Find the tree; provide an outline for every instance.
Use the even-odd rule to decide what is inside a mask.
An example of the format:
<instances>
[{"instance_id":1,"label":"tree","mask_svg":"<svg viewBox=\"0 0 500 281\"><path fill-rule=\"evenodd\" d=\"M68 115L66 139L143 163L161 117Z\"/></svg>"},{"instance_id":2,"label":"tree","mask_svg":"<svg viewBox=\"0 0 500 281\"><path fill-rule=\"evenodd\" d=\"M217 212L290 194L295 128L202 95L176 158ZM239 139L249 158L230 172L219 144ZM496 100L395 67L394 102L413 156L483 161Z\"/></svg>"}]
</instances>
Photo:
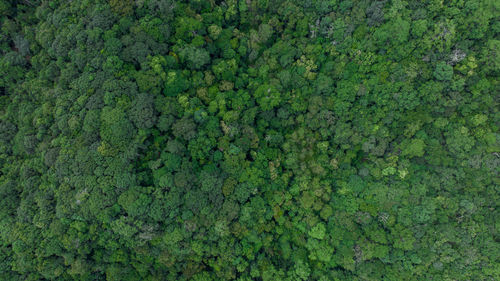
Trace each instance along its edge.
<instances>
[{"instance_id":1,"label":"tree","mask_svg":"<svg viewBox=\"0 0 500 281\"><path fill-rule=\"evenodd\" d=\"M118 198L118 202L127 213L129 215L134 217L146 215L149 210L149 207L151 203L151 198L146 194L140 192L137 187L133 187L121 194Z\"/></svg>"},{"instance_id":2,"label":"tree","mask_svg":"<svg viewBox=\"0 0 500 281\"><path fill-rule=\"evenodd\" d=\"M444 81L448 81L452 79L453 75L453 70L452 66L449 65L444 62L439 62L436 66L434 73L434 77L438 80Z\"/></svg>"},{"instance_id":3,"label":"tree","mask_svg":"<svg viewBox=\"0 0 500 281\"><path fill-rule=\"evenodd\" d=\"M324 224L323 223L319 223L313 227L308 233L311 237L321 240L325 238L325 234L326 228Z\"/></svg>"},{"instance_id":4,"label":"tree","mask_svg":"<svg viewBox=\"0 0 500 281\"><path fill-rule=\"evenodd\" d=\"M114 12L123 16L127 16L133 13L133 5L134 5L132 0L118 1L120 0L109 0L109 4Z\"/></svg>"},{"instance_id":5,"label":"tree","mask_svg":"<svg viewBox=\"0 0 500 281\"><path fill-rule=\"evenodd\" d=\"M125 112L119 108L104 107L101 113L101 127L100 132L101 138L113 147L120 148L124 148L128 142L131 138L134 131L133 126L126 116Z\"/></svg>"},{"instance_id":6,"label":"tree","mask_svg":"<svg viewBox=\"0 0 500 281\"><path fill-rule=\"evenodd\" d=\"M254 95L257 100L257 101L264 111L265 110L269 110L275 107L279 104L281 100L281 96L280 94L273 86L264 84L264 85L259 86L255 91Z\"/></svg>"},{"instance_id":7,"label":"tree","mask_svg":"<svg viewBox=\"0 0 500 281\"><path fill-rule=\"evenodd\" d=\"M168 71L164 87L164 94L168 96L175 96L189 88L189 83L184 76L184 75L177 71Z\"/></svg>"},{"instance_id":8,"label":"tree","mask_svg":"<svg viewBox=\"0 0 500 281\"><path fill-rule=\"evenodd\" d=\"M190 118L185 117L181 119L180 119L173 124L172 131L174 135L174 136L182 138L186 140L190 140L196 136L196 125L192 119Z\"/></svg>"},{"instance_id":9,"label":"tree","mask_svg":"<svg viewBox=\"0 0 500 281\"><path fill-rule=\"evenodd\" d=\"M154 107L153 105L154 101L153 96L148 94L142 93L137 96L134 103L129 112L130 118L137 128L142 129L149 129L155 124L156 120L156 115L154 111Z\"/></svg>"},{"instance_id":10,"label":"tree","mask_svg":"<svg viewBox=\"0 0 500 281\"><path fill-rule=\"evenodd\" d=\"M192 46L187 46L186 48L182 49L179 53L180 56L182 60L186 62L188 68L193 69L200 69L210 61L210 57L209 53L205 50L204 49L196 48Z\"/></svg>"},{"instance_id":11,"label":"tree","mask_svg":"<svg viewBox=\"0 0 500 281\"><path fill-rule=\"evenodd\" d=\"M403 150L402 153L403 156L413 157L418 156L416 157L421 157L424 155L424 151L425 145L424 141L420 139L414 139L409 142L409 143L405 145Z\"/></svg>"}]
</instances>

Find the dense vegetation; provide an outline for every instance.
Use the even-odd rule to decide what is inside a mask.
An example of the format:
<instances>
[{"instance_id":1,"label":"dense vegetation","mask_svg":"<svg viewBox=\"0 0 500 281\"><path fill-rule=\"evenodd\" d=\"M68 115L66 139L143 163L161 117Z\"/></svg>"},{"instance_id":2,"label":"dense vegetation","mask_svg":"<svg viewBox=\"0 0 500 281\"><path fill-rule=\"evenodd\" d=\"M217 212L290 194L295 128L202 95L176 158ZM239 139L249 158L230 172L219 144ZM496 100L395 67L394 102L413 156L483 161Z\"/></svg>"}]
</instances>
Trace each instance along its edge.
<instances>
[{"instance_id":1,"label":"dense vegetation","mask_svg":"<svg viewBox=\"0 0 500 281\"><path fill-rule=\"evenodd\" d=\"M317 0L108 0L0 0L0 280L454 280L500 280L499 146L500 2L493 0Z\"/></svg>"}]
</instances>

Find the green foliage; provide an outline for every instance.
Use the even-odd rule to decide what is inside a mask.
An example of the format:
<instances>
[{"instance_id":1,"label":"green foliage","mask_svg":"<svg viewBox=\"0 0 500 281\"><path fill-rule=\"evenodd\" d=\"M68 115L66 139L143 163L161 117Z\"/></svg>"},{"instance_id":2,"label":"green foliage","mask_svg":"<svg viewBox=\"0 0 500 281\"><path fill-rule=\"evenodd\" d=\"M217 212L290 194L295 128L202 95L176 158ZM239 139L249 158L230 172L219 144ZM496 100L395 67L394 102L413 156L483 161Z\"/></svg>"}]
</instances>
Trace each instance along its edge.
<instances>
[{"instance_id":1,"label":"green foliage","mask_svg":"<svg viewBox=\"0 0 500 281\"><path fill-rule=\"evenodd\" d=\"M401 155L406 156L410 158L415 157L415 156L420 157L424 155L424 151L425 145L424 141L420 139L414 139L407 143L404 147L404 148Z\"/></svg>"},{"instance_id":2,"label":"green foliage","mask_svg":"<svg viewBox=\"0 0 500 281\"><path fill-rule=\"evenodd\" d=\"M129 15L133 13L134 4L133 0L109 0L109 4L114 12L123 16L125 16Z\"/></svg>"},{"instance_id":3,"label":"green foliage","mask_svg":"<svg viewBox=\"0 0 500 281\"><path fill-rule=\"evenodd\" d=\"M369 1L335 0L312 1L278 0L176 1L172 0L32 1L0 1L0 280L483 280L500 280L498 207L499 195L498 169L500 149L498 102L500 55L499 1Z\"/></svg>"},{"instance_id":4,"label":"green foliage","mask_svg":"<svg viewBox=\"0 0 500 281\"><path fill-rule=\"evenodd\" d=\"M210 59L209 53L205 50L204 49L196 48L192 46L189 46L181 50L179 54L182 60L185 61L188 68L193 69L199 69L201 68L208 63L209 63Z\"/></svg>"},{"instance_id":5,"label":"green foliage","mask_svg":"<svg viewBox=\"0 0 500 281\"><path fill-rule=\"evenodd\" d=\"M312 237L320 240L324 239L326 229L324 224L323 223L319 223L311 229L308 234Z\"/></svg>"},{"instance_id":6,"label":"green foliage","mask_svg":"<svg viewBox=\"0 0 500 281\"><path fill-rule=\"evenodd\" d=\"M447 81L452 79L453 75L453 70L452 66L449 65L444 62L439 62L436 66L434 73L434 77L438 80L443 80Z\"/></svg>"},{"instance_id":7,"label":"green foliage","mask_svg":"<svg viewBox=\"0 0 500 281\"><path fill-rule=\"evenodd\" d=\"M132 137L133 127L131 123L126 116L125 112L119 108L113 108L109 107L104 107L101 113L101 124L100 135L102 139L113 147L121 148L124 147L131 138Z\"/></svg>"}]
</instances>

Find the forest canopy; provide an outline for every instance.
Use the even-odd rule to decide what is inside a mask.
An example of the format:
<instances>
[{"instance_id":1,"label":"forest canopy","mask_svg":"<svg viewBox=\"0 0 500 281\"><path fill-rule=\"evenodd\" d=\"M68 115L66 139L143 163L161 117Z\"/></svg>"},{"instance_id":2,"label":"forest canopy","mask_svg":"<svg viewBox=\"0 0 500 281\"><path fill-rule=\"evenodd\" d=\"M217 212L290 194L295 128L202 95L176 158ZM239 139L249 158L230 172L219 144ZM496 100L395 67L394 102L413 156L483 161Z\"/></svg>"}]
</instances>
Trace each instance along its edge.
<instances>
[{"instance_id":1,"label":"forest canopy","mask_svg":"<svg viewBox=\"0 0 500 281\"><path fill-rule=\"evenodd\" d=\"M193 280L197 281L236 280L333 280L500 280L500 176L499 94L500 90L500 1L490 0L224 0L0 0L0 280Z\"/></svg>"}]
</instances>

